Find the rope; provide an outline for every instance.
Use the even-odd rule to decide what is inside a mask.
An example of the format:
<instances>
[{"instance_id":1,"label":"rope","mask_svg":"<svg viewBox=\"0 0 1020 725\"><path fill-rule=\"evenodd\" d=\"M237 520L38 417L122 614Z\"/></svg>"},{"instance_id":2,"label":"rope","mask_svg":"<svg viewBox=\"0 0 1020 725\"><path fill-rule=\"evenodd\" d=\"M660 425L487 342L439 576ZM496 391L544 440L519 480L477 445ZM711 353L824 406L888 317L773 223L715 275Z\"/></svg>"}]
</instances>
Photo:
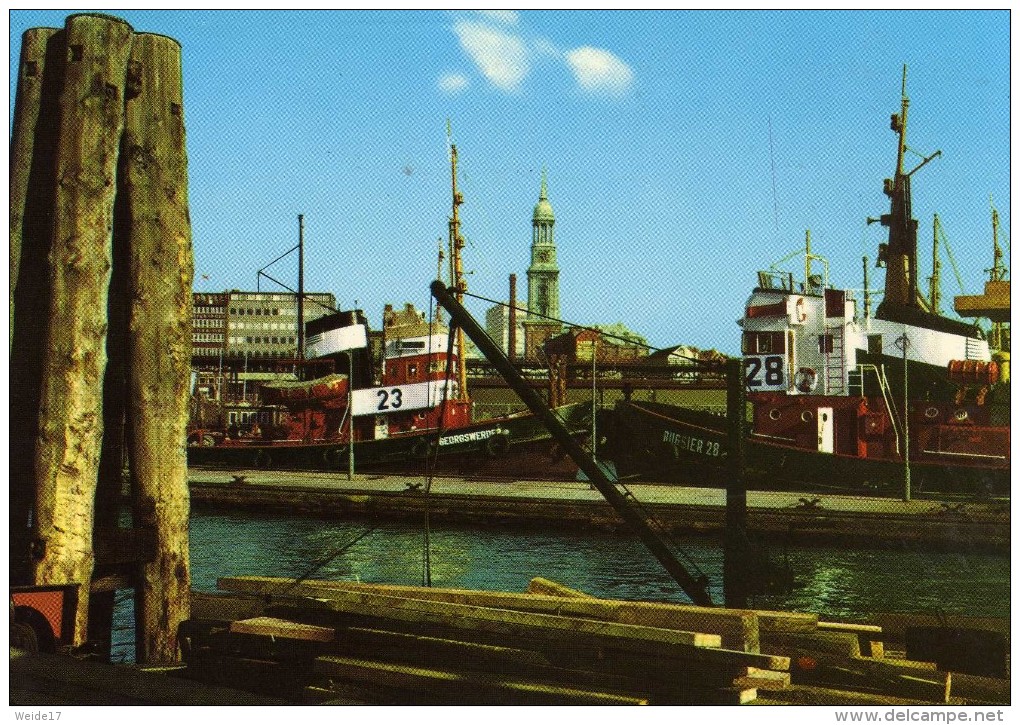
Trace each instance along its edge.
<instances>
[{"instance_id":1,"label":"rope","mask_svg":"<svg viewBox=\"0 0 1020 725\"><path fill-rule=\"evenodd\" d=\"M356 543L375 531L381 525L377 524L372 526L338 549L313 563L310 568L294 580L280 595L285 595L306 580L314 573L324 566L328 564L351 548Z\"/></svg>"}]
</instances>

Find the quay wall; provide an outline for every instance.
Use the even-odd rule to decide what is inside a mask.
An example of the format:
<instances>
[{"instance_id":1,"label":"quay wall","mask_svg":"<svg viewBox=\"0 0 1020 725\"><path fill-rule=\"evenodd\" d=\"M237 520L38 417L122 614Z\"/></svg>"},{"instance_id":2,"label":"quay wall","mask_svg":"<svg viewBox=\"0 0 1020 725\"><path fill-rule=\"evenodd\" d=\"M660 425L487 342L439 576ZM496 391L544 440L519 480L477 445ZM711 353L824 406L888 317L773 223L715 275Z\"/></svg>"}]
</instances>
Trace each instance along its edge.
<instances>
[{"instance_id":1,"label":"quay wall","mask_svg":"<svg viewBox=\"0 0 1020 725\"><path fill-rule=\"evenodd\" d=\"M492 526L510 526L626 532L624 521L586 482L485 482L445 478L435 483L426 498L423 486L395 477L368 477L348 483L342 475L301 479L298 474L248 472L237 475L193 471L191 478L192 504L311 516L387 520L422 520L427 507L432 522ZM1008 504L947 505L932 501L914 502L833 496L808 504L803 494L750 492L746 520L750 532L771 540L792 543L841 544L868 547L928 548L951 551L1008 553L1010 542ZM635 497L672 536L700 535L722 537L725 526L724 490L667 486L631 486Z\"/></svg>"}]
</instances>

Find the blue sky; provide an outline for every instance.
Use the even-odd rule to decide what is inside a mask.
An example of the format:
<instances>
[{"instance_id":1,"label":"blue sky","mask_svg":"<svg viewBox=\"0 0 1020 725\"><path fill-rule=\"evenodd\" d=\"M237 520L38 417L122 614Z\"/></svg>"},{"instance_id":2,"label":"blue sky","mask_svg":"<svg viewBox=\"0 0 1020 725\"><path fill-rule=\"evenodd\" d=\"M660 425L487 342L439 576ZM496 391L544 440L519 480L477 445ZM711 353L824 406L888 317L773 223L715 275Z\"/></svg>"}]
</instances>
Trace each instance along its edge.
<instances>
[{"instance_id":1,"label":"blue sky","mask_svg":"<svg viewBox=\"0 0 1020 725\"><path fill-rule=\"evenodd\" d=\"M378 328L384 303L428 305L428 284L436 275L437 240L446 240L450 202L447 119L458 148L468 290L489 297L506 299L509 273L517 273L519 295L525 295L532 212L544 167L557 222L562 316L580 324L623 322L657 346L685 343L737 353L740 315L758 271L803 245L805 230L811 229L813 251L827 257L835 284L860 289L862 256L874 258L887 230L864 220L889 210L881 182L894 171L896 142L888 117L899 110L902 66L908 64L909 146L925 156L941 149L942 155L914 176L914 215L919 221L922 286L926 291L934 212L941 218L968 294L981 291L992 256L990 196L1001 214L1001 240L1009 240L1010 42L1008 11L520 11L110 11L140 31L165 34L181 42L197 290L253 289L257 270L297 243L299 213L305 216L306 288L335 293L342 307L361 306ZM30 27L61 27L69 11L10 11L11 103L21 34ZM279 279L296 283L295 255L269 270ZM961 293L947 258L943 257L943 297ZM881 286L882 271L872 269L871 286ZM471 311L483 316L486 303L471 303Z\"/></svg>"}]
</instances>

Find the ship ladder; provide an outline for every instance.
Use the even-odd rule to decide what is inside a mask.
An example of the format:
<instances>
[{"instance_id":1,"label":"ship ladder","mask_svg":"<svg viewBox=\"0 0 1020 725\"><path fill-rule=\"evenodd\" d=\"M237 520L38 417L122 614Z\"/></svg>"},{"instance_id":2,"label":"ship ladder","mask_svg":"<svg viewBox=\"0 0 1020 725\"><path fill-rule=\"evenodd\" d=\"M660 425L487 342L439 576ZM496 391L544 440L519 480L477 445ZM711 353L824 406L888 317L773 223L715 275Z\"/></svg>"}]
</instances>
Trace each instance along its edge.
<instances>
[{"instance_id":1,"label":"ship ladder","mask_svg":"<svg viewBox=\"0 0 1020 725\"><path fill-rule=\"evenodd\" d=\"M862 368L858 367L853 370L850 370L848 374L848 395L855 397L864 397L864 376Z\"/></svg>"},{"instance_id":2,"label":"ship ladder","mask_svg":"<svg viewBox=\"0 0 1020 725\"><path fill-rule=\"evenodd\" d=\"M878 366L871 364L859 365L856 372L860 377L861 394L864 395L864 372L869 371L874 372L893 431L895 448L898 455L901 451L900 438L903 425L896 406L888 380L885 374L884 366Z\"/></svg>"},{"instance_id":3,"label":"ship ladder","mask_svg":"<svg viewBox=\"0 0 1020 725\"><path fill-rule=\"evenodd\" d=\"M839 326L825 328L832 342L831 349L826 352L825 359L825 393L831 395L841 395L846 393L847 384L846 375L846 364L844 350L844 343L843 328Z\"/></svg>"}]
</instances>

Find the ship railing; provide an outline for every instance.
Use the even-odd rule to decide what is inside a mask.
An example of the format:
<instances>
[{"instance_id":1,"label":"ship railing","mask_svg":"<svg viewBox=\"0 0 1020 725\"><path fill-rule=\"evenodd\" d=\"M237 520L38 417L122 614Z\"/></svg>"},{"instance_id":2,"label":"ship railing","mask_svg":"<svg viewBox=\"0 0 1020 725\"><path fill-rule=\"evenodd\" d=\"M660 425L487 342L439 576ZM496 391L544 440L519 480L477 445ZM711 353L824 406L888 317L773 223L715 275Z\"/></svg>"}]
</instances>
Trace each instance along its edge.
<instances>
[{"instance_id":1,"label":"ship railing","mask_svg":"<svg viewBox=\"0 0 1020 725\"><path fill-rule=\"evenodd\" d=\"M893 429L895 447L897 454L901 453L900 439L902 428L902 422L894 402L886 374L883 365L865 364L858 364L854 372L858 373L860 377L861 395L864 395L864 374L869 371L874 373Z\"/></svg>"}]
</instances>

